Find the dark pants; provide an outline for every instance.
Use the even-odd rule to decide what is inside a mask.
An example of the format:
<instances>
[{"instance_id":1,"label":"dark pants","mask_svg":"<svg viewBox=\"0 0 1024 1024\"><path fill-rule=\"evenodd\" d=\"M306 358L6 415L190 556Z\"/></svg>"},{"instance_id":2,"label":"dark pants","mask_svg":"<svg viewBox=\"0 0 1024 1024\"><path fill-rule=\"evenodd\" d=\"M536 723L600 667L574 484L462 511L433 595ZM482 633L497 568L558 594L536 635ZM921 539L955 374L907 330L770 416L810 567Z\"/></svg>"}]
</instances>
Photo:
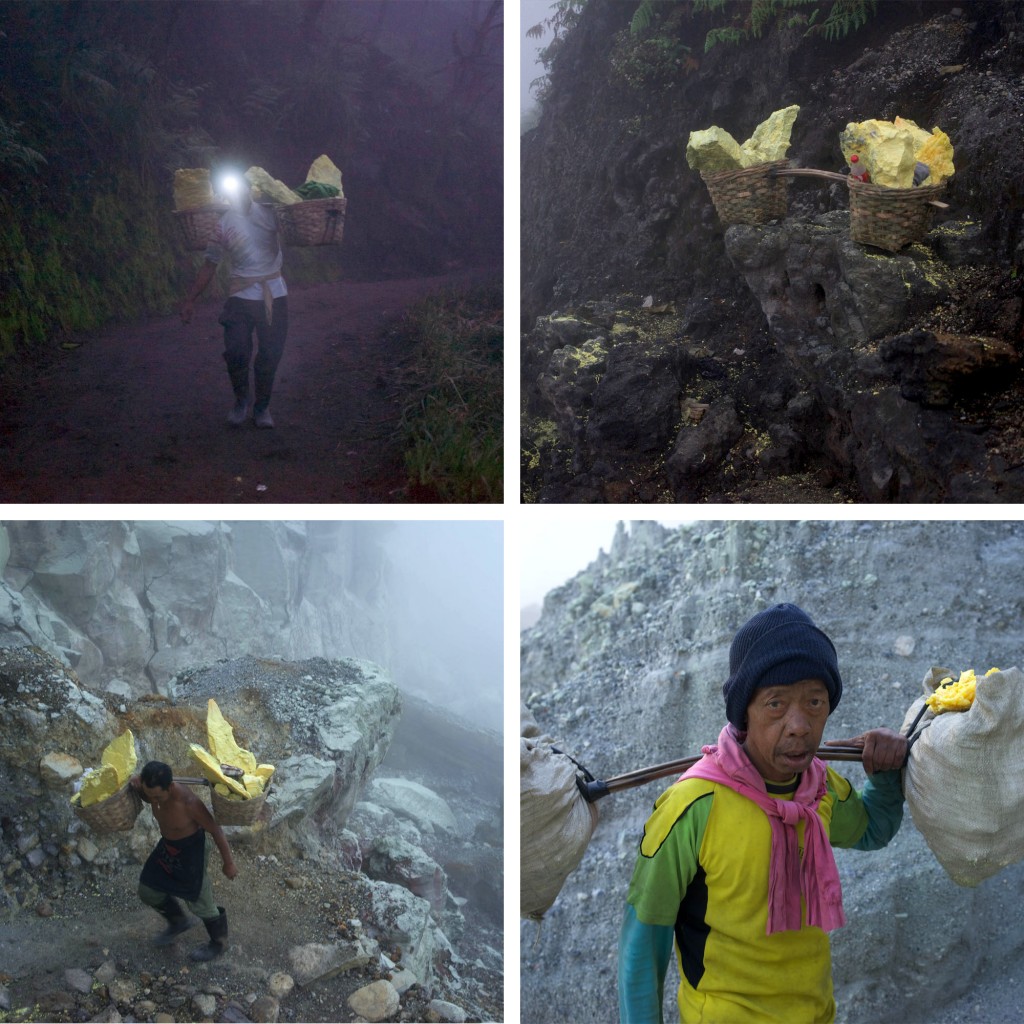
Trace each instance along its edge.
<instances>
[{"instance_id":1,"label":"dark pants","mask_svg":"<svg viewBox=\"0 0 1024 1024\"><path fill-rule=\"evenodd\" d=\"M254 329L258 340L258 349L254 363L255 411L260 411L269 405L276 370L282 356L287 334L288 314L286 297L274 298L271 324L267 324L263 300L250 300L231 297L227 300L219 322L224 326L225 362L236 397L249 397L249 367L252 357Z\"/></svg>"}]
</instances>

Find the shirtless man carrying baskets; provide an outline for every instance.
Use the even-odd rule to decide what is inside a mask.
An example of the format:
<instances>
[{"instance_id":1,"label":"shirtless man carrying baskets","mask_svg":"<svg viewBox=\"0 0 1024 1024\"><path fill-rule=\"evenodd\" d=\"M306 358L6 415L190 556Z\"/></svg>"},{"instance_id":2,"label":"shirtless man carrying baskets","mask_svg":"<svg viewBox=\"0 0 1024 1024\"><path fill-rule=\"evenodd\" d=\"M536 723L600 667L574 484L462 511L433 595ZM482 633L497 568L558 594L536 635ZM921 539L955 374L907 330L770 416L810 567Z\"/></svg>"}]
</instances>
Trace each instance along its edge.
<instances>
[{"instance_id":1,"label":"shirtless man carrying baskets","mask_svg":"<svg viewBox=\"0 0 1024 1024\"><path fill-rule=\"evenodd\" d=\"M153 815L159 825L162 837L143 867L138 891L142 901L166 918L169 927L155 939L157 945L164 946L193 925L176 898L182 898L193 913L202 919L209 935L210 943L193 951L192 958L201 961L211 960L223 953L227 945L227 921L225 909L214 904L211 882L206 867L209 846L207 834L217 846L223 862L223 873L230 880L235 878L238 872L223 831L202 801L184 785L173 781L171 768L163 762L151 761L129 783L151 807Z\"/></svg>"}]
</instances>

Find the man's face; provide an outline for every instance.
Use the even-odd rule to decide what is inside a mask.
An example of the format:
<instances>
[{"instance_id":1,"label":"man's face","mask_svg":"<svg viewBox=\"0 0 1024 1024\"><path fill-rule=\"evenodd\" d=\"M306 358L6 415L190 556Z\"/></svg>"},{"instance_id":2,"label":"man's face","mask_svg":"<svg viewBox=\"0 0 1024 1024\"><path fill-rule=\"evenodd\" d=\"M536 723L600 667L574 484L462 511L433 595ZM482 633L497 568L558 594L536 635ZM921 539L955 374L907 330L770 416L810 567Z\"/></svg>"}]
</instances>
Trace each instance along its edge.
<instances>
[{"instance_id":1,"label":"man's face","mask_svg":"<svg viewBox=\"0 0 1024 1024\"><path fill-rule=\"evenodd\" d=\"M827 688L821 680L812 679L785 686L774 686L755 690L747 711L747 736L743 746L751 760L764 779L774 782L785 782L809 767L820 743L829 713L829 698Z\"/></svg>"},{"instance_id":2,"label":"man's face","mask_svg":"<svg viewBox=\"0 0 1024 1024\"><path fill-rule=\"evenodd\" d=\"M142 788L144 794L151 804L158 805L166 801L169 797L170 793L169 789L165 789L158 787L151 787L143 783Z\"/></svg>"}]
</instances>

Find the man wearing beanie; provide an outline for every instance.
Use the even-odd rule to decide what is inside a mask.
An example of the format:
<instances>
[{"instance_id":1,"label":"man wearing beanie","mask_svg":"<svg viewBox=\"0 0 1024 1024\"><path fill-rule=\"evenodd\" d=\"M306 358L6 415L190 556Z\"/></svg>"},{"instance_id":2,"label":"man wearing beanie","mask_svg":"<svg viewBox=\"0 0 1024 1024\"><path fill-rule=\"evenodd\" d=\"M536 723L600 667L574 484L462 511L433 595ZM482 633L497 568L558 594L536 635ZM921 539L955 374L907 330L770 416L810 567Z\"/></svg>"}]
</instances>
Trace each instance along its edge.
<instances>
[{"instance_id":1,"label":"man wearing beanie","mask_svg":"<svg viewBox=\"0 0 1024 1024\"><path fill-rule=\"evenodd\" d=\"M704 747L703 758L659 798L644 830L630 887L619 945L619 1005L622 1024L661 1022L665 974L675 945L681 980L678 995L681 1022L810 1024L835 1020L828 931L845 923L839 879L831 846L876 850L890 842L901 824L903 801L900 772L907 755L907 739L888 729L876 729L840 743L861 747L868 780L861 792L816 756L828 717L840 701L843 685L833 644L804 611L792 604L781 604L755 615L736 633L730 649L730 675L723 688L727 722L716 745Z\"/></svg>"}]
</instances>

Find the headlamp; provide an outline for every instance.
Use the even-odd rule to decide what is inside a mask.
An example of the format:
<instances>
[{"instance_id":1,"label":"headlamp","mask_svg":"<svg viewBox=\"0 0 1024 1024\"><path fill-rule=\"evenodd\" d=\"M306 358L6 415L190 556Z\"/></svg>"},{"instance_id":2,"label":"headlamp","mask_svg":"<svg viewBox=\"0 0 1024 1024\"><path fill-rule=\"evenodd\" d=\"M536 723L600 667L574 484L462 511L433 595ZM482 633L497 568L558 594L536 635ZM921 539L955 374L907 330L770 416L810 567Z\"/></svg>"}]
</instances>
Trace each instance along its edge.
<instances>
[{"instance_id":1,"label":"headlamp","mask_svg":"<svg viewBox=\"0 0 1024 1024\"><path fill-rule=\"evenodd\" d=\"M241 187L241 183L237 175L228 173L222 176L220 184L221 190L229 196L234 197L239 194Z\"/></svg>"}]
</instances>

